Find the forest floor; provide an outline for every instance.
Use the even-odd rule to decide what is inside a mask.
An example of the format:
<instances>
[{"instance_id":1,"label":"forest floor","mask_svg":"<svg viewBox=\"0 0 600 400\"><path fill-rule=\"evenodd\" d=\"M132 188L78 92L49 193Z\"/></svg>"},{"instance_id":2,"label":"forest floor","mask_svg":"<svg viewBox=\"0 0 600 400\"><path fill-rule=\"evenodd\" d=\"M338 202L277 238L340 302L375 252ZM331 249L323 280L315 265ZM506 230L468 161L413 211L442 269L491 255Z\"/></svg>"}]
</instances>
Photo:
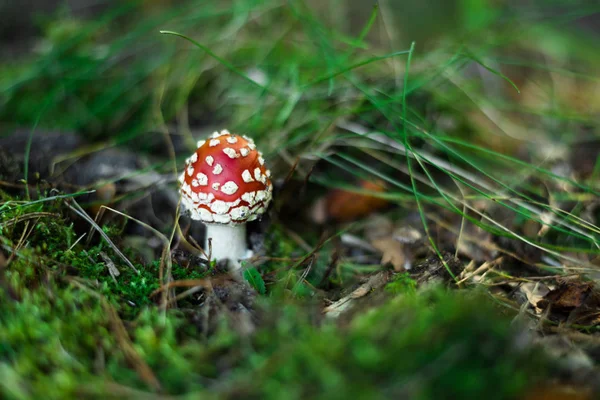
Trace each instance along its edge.
<instances>
[{"instance_id":1,"label":"forest floor","mask_svg":"<svg viewBox=\"0 0 600 400\"><path fill-rule=\"evenodd\" d=\"M239 0L170 6L168 1L124 2L85 19L68 9L38 19L39 30L0 62L0 397L9 399L110 398L230 398L591 399L600 397L600 194L600 139L597 131L600 102L598 35L586 22L600 11L584 2L522 5L458 2L451 12L460 28L447 25L446 9L427 2L431 18L417 30L410 9L401 14L391 6L317 6L313 2ZM242 279L203 255L204 227L181 211L177 178L198 141L223 128L253 137L273 174L273 202L263 218L248 225L248 243L254 255L242 264Z\"/></svg>"}]
</instances>

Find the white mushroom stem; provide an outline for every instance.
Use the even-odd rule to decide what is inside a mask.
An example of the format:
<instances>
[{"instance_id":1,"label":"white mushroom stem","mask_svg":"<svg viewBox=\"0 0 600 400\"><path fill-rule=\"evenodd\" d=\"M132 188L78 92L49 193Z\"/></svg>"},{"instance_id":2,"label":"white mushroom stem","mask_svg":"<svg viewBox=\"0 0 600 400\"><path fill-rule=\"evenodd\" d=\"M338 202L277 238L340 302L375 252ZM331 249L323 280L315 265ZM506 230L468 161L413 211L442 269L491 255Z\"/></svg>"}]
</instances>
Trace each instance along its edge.
<instances>
[{"instance_id":1,"label":"white mushroom stem","mask_svg":"<svg viewBox=\"0 0 600 400\"><path fill-rule=\"evenodd\" d=\"M206 224L207 229L206 234L205 251L209 252L209 238L211 241L211 259L222 260L227 258L230 262L229 264L233 270L239 270L241 266L240 260L245 258L247 254L246 237L246 224L238 224L233 226L222 224Z\"/></svg>"}]
</instances>

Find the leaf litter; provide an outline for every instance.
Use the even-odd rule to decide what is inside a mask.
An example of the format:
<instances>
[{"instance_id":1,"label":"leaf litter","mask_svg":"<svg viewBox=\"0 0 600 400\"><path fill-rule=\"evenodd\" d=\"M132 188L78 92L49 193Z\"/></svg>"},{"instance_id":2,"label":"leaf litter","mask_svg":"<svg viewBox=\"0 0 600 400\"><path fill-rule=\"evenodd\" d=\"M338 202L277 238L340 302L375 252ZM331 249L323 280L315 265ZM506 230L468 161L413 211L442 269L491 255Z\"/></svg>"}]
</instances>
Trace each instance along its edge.
<instances>
[{"instance_id":1,"label":"leaf litter","mask_svg":"<svg viewBox=\"0 0 600 400\"><path fill-rule=\"evenodd\" d=\"M598 212L594 193L581 190L570 178L594 180L597 163L597 141L577 144L572 154L545 141L539 131L531 129L533 116L522 113L506 113L500 118L486 106L466 111L460 118L442 109L434 112L443 115L435 123L447 123L451 142L452 129L492 133L469 142L503 154L516 154L523 148L529 149L532 166L550 163L553 173L566 179L540 183L533 167L509 177L509 186L495 186L487 180L484 169L477 176L462 168L472 162L424 135L428 144L413 154L376 128L370 117L338 121L334 126L354 133L365 148L376 149L375 144L387 146L384 151L437 165L445 174L418 169L412 178L421 178L424 199L433 199L440 205L446 194L423 190L440 181L460 187L459 208L444 210L427 203L418 215L394 185L405 183L394 170L382 179L352 179L354 189L329 189L314 183L332 166L312 160L342 152L326 139L315 154L301 154L283 148L278 155L291 168L285 181L276 182L276 190L284 194L288 189L290 204L276 204L271 216L251 227L250 237L258 249L238 282L220 266L205 261L195 243L202 243L203 228L183 218L167 255L175 268L167 273L147 260L164 258L162 243L149 231L117 215L102 215L102 206L115 206L138 221L168 233L178 201L173 195L173 179L154 151L146 153L86 143L79 134L47 132L34 136L27 187L36 199L55 188L67 192L95 189L80 199L53 204L52 213L24 207L1 225L8 238L0 249L0 271L31 256L29 244L55 234L50 216L75 224L67 237L70 250L78 251L86 243L85 261L102 272L88 271L90 279L72 278L88 268L74 255L63 258L55 246L40 247L32 256L40 258L42 283L51 295L57 292L47 278L67 270L67 281L89 293L103 293L102 304L146 302L162 310L161 326L168 332L168 315L183 314L208 341L220 331L223 320L245 340L254 336L271 316L259 304L269 296L314 301L313 325L321 325L323 316L342 325L367 309L380 319L356 318L354 330L374 334L373 342L390 339L359 324L364 320L384 326L389 322L376 311L395 294L429 296L432 287L444 286L450 291L485 288L487 297L517 314L513 321L528 320L531 334L559 362L553 365L555 382L534 388L526 398L592 398L598 391L597 355L600 348L595 331L600 324L600 298L593 280L598 256L570 249L590 237L583 228L596 229ZM136 305L134 313L108 308L109 323L125 356L143 382L157 392L162 384L144 358L143 342L159 343L147 326L142 330L144 314ZM23 159L22 132L0 142L3 199L18 195L23 188ZM536 82L550 82L532 68L515 75L536 88L523 86L516 103L526 109L555 103L558 99L547 96L555 89L538 90ZM424 370L427 377L439 377L464 349L461 343L440 353ZM252 366L266 375L278 373L280 360L291 359L284 350L265 361L251 352ZM177 155L187 153L184 139L201 139L207 132L189 137L189 127L177 126L167 135ZM384 359L365 340L349 354L371 366ZM230 373L236 354L227 354L214 369L195 376L210 377ZM476 104L476 88L459 81L458 75L451 75L441 90L445 94L454 83ZM576 97L577 91L591 92L596 85L567 84L558 74L552 81L570 89L558 93ZM291 319L278 326L284 338L300 331L302 340L311 335ZM388 388L390 395L420 393L418 378L400 387ZM142 266L138 254L127 249L133 237L150 249ZM111 285L141 291L131 298L115 296L105 287ZM14 302L22 296L2 275L0 285ZM503 86L483 85L498 100L512 95ZM434 88L424 103L461 103L444 98ZM502 358L485 339L491 330L473 340L483 344L478 348ZM344 158L367 167L376 160L366 151L357 158ZM316 203L310 224L298 202ZM452 321L454 310L441 308L435 322ZM166 274L156 286L147 285L147 272ZM104 240L88 237L79 242L91 224ZM399 325L411 331L389 307L383 310ZM576 234L562 242L555 237L565 228ZM480 62L466 74L492 72ZM486 305L469 303L473 319ZM311 353L299 348L304 363L310 364ZM235 344L239 352L262 343ZM227 351L222 342L210 350L216 354ZM319 373L328 374L327 363L319 362ZM430 223L430 231L421 230L423 217ZM319 193L318 202L301 193ZM506 158L495 158L501 172ZM104 362L104 348L97 357L100 367ZM464 323L456 331L468 336ZM383 93L392 82L381 82ZM244 95L237 93L236 101L245 102ZM327 382L341 380L332 373ZM569 258L558 258L556 248ZM528 136L540 140L528 145ZM235 388L244 394L247 384ZM594 106L573 98L581 106ZM236 340L223 334L221 341ZM355 331L338 331L339 337ZM356 88L343 88L351 95ZM481 194L481 189L498 192Z\"/></svg>"}]
</instances>

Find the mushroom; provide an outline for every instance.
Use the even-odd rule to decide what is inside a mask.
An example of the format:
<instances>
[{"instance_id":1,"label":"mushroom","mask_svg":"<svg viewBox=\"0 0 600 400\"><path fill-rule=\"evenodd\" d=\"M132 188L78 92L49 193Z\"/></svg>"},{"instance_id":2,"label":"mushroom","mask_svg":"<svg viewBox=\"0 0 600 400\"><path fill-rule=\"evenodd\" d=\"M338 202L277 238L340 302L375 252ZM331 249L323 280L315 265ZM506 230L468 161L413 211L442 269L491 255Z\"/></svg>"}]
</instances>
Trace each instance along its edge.
<instances>
[{"instance_id":1,"label":"mushroom","mask_svg":"<svg viewBox=\"0 0 600 400\"><path fill-rule=\"evenodd\" d=\"M264 159L251 138L232 134L225 129L220 132L214 132L210 138L198 142L196 151L186 161L185 170L179 178L181 185L182 205L192 219L204 222L207 228L205 248L211 242L211 258L218 260L229 259L233 269L240 269L240 259L247 257L246 232L246 222L255 220L265 212L271 200L273 187L270 178L271 173L265 166Z\"/></svg>"}]
</instances>

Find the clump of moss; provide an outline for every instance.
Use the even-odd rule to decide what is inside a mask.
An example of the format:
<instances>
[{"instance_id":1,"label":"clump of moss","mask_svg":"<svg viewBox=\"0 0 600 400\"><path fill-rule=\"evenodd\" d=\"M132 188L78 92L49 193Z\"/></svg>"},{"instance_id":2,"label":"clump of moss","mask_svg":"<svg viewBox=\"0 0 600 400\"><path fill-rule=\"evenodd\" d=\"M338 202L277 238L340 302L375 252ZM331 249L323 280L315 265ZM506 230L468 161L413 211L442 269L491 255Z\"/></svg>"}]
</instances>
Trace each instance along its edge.
<instances>
[{"instance_id":1,"label":"clump of moss","mask_svg":"<svg viewBox=\"0 0 600 400\"><path fill-rule=\"evenodd\" d=\"M391 280L385 287L385 290L393 294L415 293L417 288L417 283L411 278L409 273L406 272L395 275Z\"/></svg>"},{"instance_id":2,"label":"clump of moss","mask_svg":"<svg viewBox=\"0 0 600 400\"><path fill-rule=\"evenodd\" d=\"M257 332L249 337L242 336L231 329L226 315L221 316L223 323L215 334L207 338L200 334L180 312L173 310L163 316L156 307L145 307L136 320L126 323L132 346L157 379L163 392L173 394L210 393L226 398L242 395L248 398L413 398L417 399L470 398L508 399L516 396L543 375L539 357L515 335L506 320L481 298L435 290L419 296L397 296L385 305L358 316L348 326L340 327L332 320L316 326L305 303L290 303L264 297L261 302L262 323ZM128 390L151 390L127 358L114 327L114 322L98 298L75 286L63 287L52 284L44 289L29 293L18 301L1 296L0 358L4 360L0 370L2 391L16 398L62 398L90 392L103 396L114 395L115 385Z\"/></svg>"},{"instance_id":3,"label":"clump of moss","mask_svg":"<svg viewBox=\"0 0 600 400\"><path fill-rule=\"evenodd\" d=\"M474 297L434 290L418 296L398 296L385 305L358 316L344 330L329 321L316 330L295 309L282 312L274 329L262 330L256 337L256 354L247 365L255 371L251 376L256 385L248 388L249 392L261 398L281 398L282 393L289 399L310 398L403 398L426 399L455 398L480 398L503 399L514 397L543 374L539 366L542 359L534 356L531 349L524 347L507 322L489 303L478 296Z\"/></svg>"},{"instance_id":4,"label":"clump of moss","mask_svg":"<svg viewBox=\"0 0 600 400\"><path fill-rule=\"evenodd\" d=\"M113 305L118 306L121 314L124 318L133 318L145 306L153 304L152 293L159 288L159 280L161 259L142 265L135 249L123 249L128 258L132 261L137 272L125 264L114 252L112 247L104 240L97 237L89 246L81 239L82 233L75 231L74 224L67 216L67 211L61 202L24 203L8 209L3 215L3 221L14 221L35 213L44 216L28 220L30 226L23 223L10 223L2 232L6 241L13 244L18 241L25 230L29 247L19 250L19 255L10 269L6 271L6 277L19 281L14 290L36 286L42 270L54 274L58 277L71 276L79 278L101 295L105 296ZM201 279L211 271L207 268L193 268L173 263L171 273L173 279ZM113 225L106 225L102 229L116 244L120 244L121 228ZM108 262L114 263L119 275L114 278L109 271ZM40 264L36 269L34 264Z\"/></svg>"},{"instance_id":5,"label":"clump of moss","mask_svg":"<svg viewBox=\"0 0 600 400\"><path fill-rule=\"evenodd\" d=\"M83 395L127 397L140 390L194 396L211 394L217 397L282 398L379 398L402 397L420 399L459 398L512 399L543 373L536 352L521 344L507 320L481 297L435 289L416 293L414 280L400 273L386 288L386 302L366 312L353 314L343 325L321 317L322 306L315 296L299 296L286 279L272 280L253 311L254 332L236 329L239 319L235 310L219 308L218 302L179 301L178 308L163 311L151 294L159 287L160 260L144 265L136 262L137 273L122 263L103 240L86 246L60 202L46 202L5 208L2 242L5 249L13 251L24 232L28 241L15 252L10 264L0 271L0 397L23 399L46 398L71 398ZM173 265L174 279L204 278L212 271ZM216 327L208 332L197 319L205 312L210 312ZM116 279L111 276L101 251L110 256L121 273ZM118 243L119 228L107 228L106 233ZM55 216L14 220L34 212ZM130 259L137 260L134 249L123 249Z\"/></svg>"}]
</instances>

